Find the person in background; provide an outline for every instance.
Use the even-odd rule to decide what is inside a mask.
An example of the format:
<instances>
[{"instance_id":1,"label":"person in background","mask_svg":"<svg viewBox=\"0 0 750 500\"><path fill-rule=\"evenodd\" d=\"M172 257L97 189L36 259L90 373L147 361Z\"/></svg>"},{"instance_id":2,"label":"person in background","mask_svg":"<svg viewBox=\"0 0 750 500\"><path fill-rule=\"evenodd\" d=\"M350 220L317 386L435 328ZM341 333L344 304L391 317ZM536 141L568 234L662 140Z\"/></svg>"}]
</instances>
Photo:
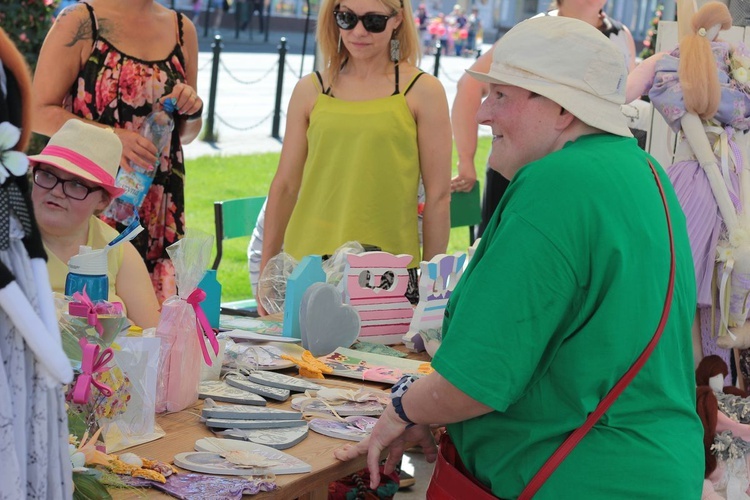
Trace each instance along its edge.
<instances>
[{"instance_id":1,"label":"person in background","mask_svg":"<svg viewBox=\"0 0 750 500\"><path fill-rule=\"evenodd\" d=\"M476 181L475 157L477 146L478 127L475 118L482 99L488 92L488 85L463 74L457 85L457 92L452 106L451 117L454 138L457 155L457 175L451 180L451 191L467 192L472 190ZM625 26L607 16L602 10L607 0L558 0L557 5L558 9L540 15L543 16L561 16L575 18L587 22L601 31L617 46L630 71L635 65L635 47L632 36ZM484 192L482 202L482 221L478 229L477 238L481 236L488 222L507 188L509 181L487 165L486 170ZM485 72L489 70L492 59L492 50L488 51L478 58L470 69L474 71Z\"/></svg>"},{"instance_id":2,"label":"person in background","mask_svg":"<svg viewBox=\"0 0 750 500\"><path fill-rule=\"evenodd\" d=\"M416 268L419 262L446 251L449 234L451 141L447 100L442 86L437 79L419 70L419 39L408 0L325 0L320 7L317 37L323 60L322 71L306 76L297 83L290 101L284 143L277 172L270 187L265 218L260 273L281 248L297 260L306 256L331 254L345 242L352 241L379 247L386 252L411 255L410 289L416 290ZM418 226L418 194L420 175L424 184L423 244L420 252Z\"/></svg>"},{"instance_id":3,"label":"person in background","mask_svg":"<svg viewBox=\"0 0 750 500\"><path fill-rule=\"evenodd\" d=\"M116 197L124 191L115 186L114 180L122 150L122 144L114 133L72 118L55 133L41 153L29 158L32 169L33 186L31 196L35 216L48 257L47 264L53 291L64 293L68 260L79 253L79 247L85 245L95 249L101 249L118 236L118 232L96 217ZM156 327L159 319L159 306L144 263L134 246L128 241L108 252L109 302L122 302L128 318L136 325L145 328Z\"/></svg>"},{"instance_id":4,"label":"person in background","mask_svg":"<svg viewBox=\"0 0 750 500\"><path fill-rule=\"evenodd\" d=\"M418 28L419 37L423 45L422 49L424 53L428 53L431 49L430 45L432 37L428 30L429 19L430 19L426 9L426 4L420 3L414 15Z\"/></svg>"},{"instance_id":5,"label":"person in background","mask_svg":"<svg viewBox=\"0 0 750 500\"><path fill-rule=\"evenodd\" d=\"M449 438L441 438L440 465L445 466L454 450L463 466L447 485L442 475L434 475L430 488L462 490L462 498L517 498L546 461L574 430L578 429L655 338L655 348L622 393L539 488L533 499L699 499L703 481L703 430L695 408L695 390L690 335L696 292L685 217L665 172L635 141L619 108L625 102L626 67L616 47L588 23L576 19L548 16L521 22L498 41L488 73L470 72L491 87L476 120L492 128L493 142L489 163L512 181L446 308L442 342L432 361L433 372L416 380L406 377L392 388L392 399L367 439L334 451L343 460L367 453L372 484L377 484L381 453L390 450L383 472L388 473L410 443L421 443L428 461L438 458L429 424L446 424Z\"/></svg>"},{"instance_id":6,"label":"person in background","mask_svg":"<svg viewBox=\"0 0 750 500\"><path fill-rule=\"evenodd\" d=\"M153 183L139 211L140 218L146 230L133 240L150 273L154 289L160 302L176 293L173 265L165 249L185 234L184 195L185 171L182 144L196 139L201 127L202 102L196 91L198 46L195 26L186 17L162 6L153 0L133 0L126 2L111 0L92 0L69 7L56 20L42 46L33 84L35 103L33 128L37 132L51 137L68 120L76 118L103 128L112 127L123 145L120 167L128 170L130 161L144 168L158 168ZM155 103L174 97L177 102L176 124L168 151L157 160L155 146L138 132L142 122L150 113ZM125 226L107 221L120 232Z\"/></svg>"},{"instance_id":7,"label":"person in background","mask_svg":"<svg viewBox=\"0 0 750 500\"><path fill-rule=\"evenodd\" d=\"M478 34L482 28L478 8L472 7L471 13L467 19L467 28L466 55L473 55L477 49L476 43Z\"/></svg>"}]
</instances>

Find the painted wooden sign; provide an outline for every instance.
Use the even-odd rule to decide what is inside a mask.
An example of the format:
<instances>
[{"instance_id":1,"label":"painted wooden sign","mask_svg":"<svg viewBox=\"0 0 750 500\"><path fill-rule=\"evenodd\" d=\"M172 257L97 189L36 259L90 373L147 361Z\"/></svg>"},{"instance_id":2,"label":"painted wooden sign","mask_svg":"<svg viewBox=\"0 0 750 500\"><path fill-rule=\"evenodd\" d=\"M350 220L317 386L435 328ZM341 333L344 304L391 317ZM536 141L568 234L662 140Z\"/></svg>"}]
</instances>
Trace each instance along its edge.
<instances>
[{"instance_id":1,"label":"painted wooden sign","mask_svg":"<svg viewBox=\"0 0 750 500\"><path fill-rule=\"evenodd\" d=\"M361 321L360 340L386 344L396 344L402 342L402 337L408 330L413 314L413 308L405 296L409 279L407 268L413 257L405 254L396 256L386 252L368 252L356 255L348 255L344 277L345 281L345 300L356 309Z\"/></svg>"},{"instance_id":2,"label":"painted wooden sign","mask_svg":"<svg viewBox=\"0 0 750 500\"><path fill-rule=\"evenodd\" d=\"M287 280L285 301L284 303L283 336L301 339L301 335L299 325L299 314L301 302L305 292L312 284L326 281L326 275L322 268L322 260L320 256L315 255L311 255L303 258Z\"/></svg>"},{"instance_id":3,"label":"painted wooden sign","mask_svg":"<svg viewBox=\"0 0 750 500\"><path fill-rule=\"evenodd\" d=\"M439 254L428 262L424 261L420 264L420 278L419 285L420 299L409 327L409 331L403 338L404 344L409 348L416 351L424 350L424 344L419 332L431 329L438 329L442 327L444 312L449 298L464 270L467 258L466 253L457 253L453 255Z\"/></svg>"}]
</instances>

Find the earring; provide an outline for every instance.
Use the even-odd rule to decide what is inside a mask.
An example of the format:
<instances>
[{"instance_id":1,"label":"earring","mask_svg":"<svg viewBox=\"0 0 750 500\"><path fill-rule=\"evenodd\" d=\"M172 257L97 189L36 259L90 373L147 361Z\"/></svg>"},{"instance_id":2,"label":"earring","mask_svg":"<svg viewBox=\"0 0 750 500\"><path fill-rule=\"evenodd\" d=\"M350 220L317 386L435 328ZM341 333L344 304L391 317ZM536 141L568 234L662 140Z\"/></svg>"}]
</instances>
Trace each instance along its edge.
<instances>
[{"instance_id":1,"label":"earring","mask_svg":"<svg viewBox=\"0 0 750 500\"><path fill-rule=\"evenodd\" d=\"M338 43L337 52L340 53L341 53L342 39L341 34L339 34Z\"/></svg>"},{"instance_id":2,"label":"earring","mask_svg":"<svg viewBox=\"0 0 750 500\"><path fill-rule=\"evenodd\" d=\"M399 62L401 54L400 53L400 42L398 38L396 38L396 30L394 30L392 37L390 41L390 59L395 63Z\"/></svg>"}]
</instances>

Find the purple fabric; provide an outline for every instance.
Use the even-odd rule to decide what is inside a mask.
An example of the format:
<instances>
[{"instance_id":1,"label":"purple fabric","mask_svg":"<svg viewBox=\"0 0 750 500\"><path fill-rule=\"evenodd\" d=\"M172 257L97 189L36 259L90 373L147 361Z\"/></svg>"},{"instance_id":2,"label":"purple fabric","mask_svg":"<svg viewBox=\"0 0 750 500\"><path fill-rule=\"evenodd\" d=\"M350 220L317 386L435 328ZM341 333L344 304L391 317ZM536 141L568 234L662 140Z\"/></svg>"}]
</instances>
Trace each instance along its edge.
<instances>
[{"instance_id":1,"label":"purple fabric","mask_svg":"<svg viewBox=\"0 0 750 500\"><path fill-rule=\"evenodd\" d=\"M713 291L711 287L718 240L722 225L722 220L708 180L703 170L696 161L685 161L674 164L667 169L667 173L673 185L680 204L686 216L688 228L688 232L696 274L697 297L699 307L711 307Z\"/></svg>"},{"instance_id":2,"label":"purple fabric","mask_svg":"<svg viewBox=\"0 0 750 500\"><path fill-rule=\"evenodd\" d=\"M276 482L259 479L249 480L237 477L229 477L192 473L181 473L168 476L166 484L145 479L128 476L119 476L126 485L136 487L152 487L179 499L186 500L241 500L243 494L251 495L276 489Z\"/></svg>"},{"instance_id":3,"label":"purple fabric","mask_svg":"<svg viewBox=\"0 0 750 500\"><path fill-rule=\"evenodd\" d=\"M750 96L738 86L737 82L729 77L729 62L732 45L722 41L716 41L711 43L719 75L719 81L722 89L721 100L718 111L714 117L722 126L728 126L741 131L750 129ZM657 110L662 115L673 130L679 131L681 118L686 113L681 86L678 78L679 48L664 57L656 64L654 82L649 92L649 97ZM733 50L744 55L748 55L747 49L740 43Z\"/></svg>"}]
</instances>

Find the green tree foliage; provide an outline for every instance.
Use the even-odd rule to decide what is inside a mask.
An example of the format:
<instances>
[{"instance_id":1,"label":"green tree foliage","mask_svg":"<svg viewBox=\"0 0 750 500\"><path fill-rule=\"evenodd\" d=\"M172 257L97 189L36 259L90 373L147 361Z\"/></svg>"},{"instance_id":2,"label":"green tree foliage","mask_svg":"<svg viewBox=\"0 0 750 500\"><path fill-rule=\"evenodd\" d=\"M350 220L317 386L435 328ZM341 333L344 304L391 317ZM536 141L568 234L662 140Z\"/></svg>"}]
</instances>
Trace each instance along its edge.
<instances>
[{"instance_id":1,"label":"green tree foliage","mask_svg":"<svg viewBox=\"0 0 750 500\"><path fill-rule=\"evenodd\" d=\"M639 55L640 58L645 59L654 54L658 32L658 24L663 14L664 6L660 4L656 8L654 16L651 22L651 27L647 33L646 38L643 42L643 49Z\"/></svg>"},{"instance_id":2,"label":"green tree foliage","mask_svg":"<svg viewBox=\"0 0 750 500\"><path fill-rule=\"evenodd\" d=\"M59 0L0 0L0 24L25 58L32 69L36 66L38 55L45 37L53 21L53 12Z\"/></svg>"}]
</instances>

